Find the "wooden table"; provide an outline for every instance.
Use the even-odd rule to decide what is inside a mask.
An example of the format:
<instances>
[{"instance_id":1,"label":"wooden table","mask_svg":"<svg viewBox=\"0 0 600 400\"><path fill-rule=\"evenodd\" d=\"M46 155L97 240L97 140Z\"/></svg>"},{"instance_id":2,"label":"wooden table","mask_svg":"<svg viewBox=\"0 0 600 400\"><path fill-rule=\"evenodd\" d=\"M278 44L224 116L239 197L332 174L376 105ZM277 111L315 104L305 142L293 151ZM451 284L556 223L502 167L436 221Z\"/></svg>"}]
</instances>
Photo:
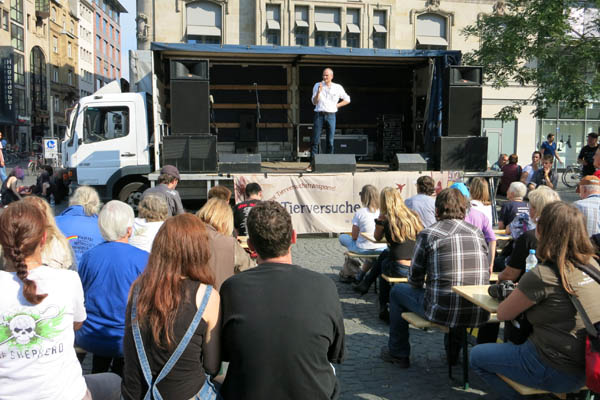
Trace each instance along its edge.
<instances>
[{"instance_id":1,"label":"wooden table","mask_svg":"<svg viewBox=\"0 0 600 400\"><path fill-rule=\"evenodd\" d=\"M361 232L360 235L367 240L373 243L379 243L377 244L387 243L387 242L384 235L380 241L375 240L374 235L371 233Z\"/></svg>"},{"instance_id":2,"label":"wooden table","mask_svg":"<svg viewBox=\"0 0 600 400\"><path fill-rule=\"evenodd\" d=\"M464 298L476 305L491 313L496 313L499 305L499 301L491 297L488 293L488 289L489 285L471 285L467 286L453 286L452 290L459 295Z\"/></svg>"}]
</instances>

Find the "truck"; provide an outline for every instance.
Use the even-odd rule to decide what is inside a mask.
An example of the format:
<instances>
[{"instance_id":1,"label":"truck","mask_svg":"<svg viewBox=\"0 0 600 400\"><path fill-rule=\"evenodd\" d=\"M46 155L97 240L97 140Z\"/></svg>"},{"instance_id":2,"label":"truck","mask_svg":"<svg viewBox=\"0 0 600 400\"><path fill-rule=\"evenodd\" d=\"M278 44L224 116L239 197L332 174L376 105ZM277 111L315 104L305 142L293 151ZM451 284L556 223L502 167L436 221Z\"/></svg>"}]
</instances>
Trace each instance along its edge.
<instances>
[{"instance_id":1,"label":"truck","mask_svg":"<svg viewBox=\"0 0 600 400\"><path fill-rule=\"evenodd\" d=\"M401 152L412 153L433 152L435 139L442 134L442 89L448 76L443 72L451 65L460 65L460 51L434 50L411 50L219 45L172 43L153 43L150 50L130 51L130 91L124 91L116 80L93 94L80 99L69 116L69 125L61 147L61 160L75 184L95 186L103 200L118 199L136 206L144 190L155 183L160 169L169 158L165 149L167 139L176 136L175 124L190 125L199 115L211 120L195 133L216 139L215 160L218 154L246 152L262 154L262 159L277 160L298 158L307 146L307 135L301 130L312 125L313 107L310 100L314 83L320 80L322 68L329 67L335 71L334 81L341 83L352 98L352 102L338 114L336 135L354 134L369 139L365 158L389 160L389 154ZM231 184L231 175L222 172L210 162L213 167L180 167L181 177L178 189L183 199L205 199L208 191L215 184ZM190 92L190 85L177 83L177 61L188 67L189 77L196 73L190 65L196 62L206 64L207 93ZM175 115L184 115L185 119L177 122ZM383 131L388 136L385 143L381 137ZM394 126L388 123L393 116Z\"/></svg>"}]
</instances>

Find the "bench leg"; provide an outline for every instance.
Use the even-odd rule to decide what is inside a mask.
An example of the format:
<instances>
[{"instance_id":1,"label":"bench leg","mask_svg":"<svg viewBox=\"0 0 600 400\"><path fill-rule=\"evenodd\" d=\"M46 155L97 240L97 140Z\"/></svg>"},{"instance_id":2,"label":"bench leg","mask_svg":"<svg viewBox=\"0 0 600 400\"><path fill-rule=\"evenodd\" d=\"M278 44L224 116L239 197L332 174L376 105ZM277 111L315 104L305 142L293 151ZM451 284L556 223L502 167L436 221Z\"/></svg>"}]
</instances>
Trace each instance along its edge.
<instances>
[{"instance_id":1,"label":"bench leg","mask_svg":"<svg viewBox=\"0 0 600 400\"><path fill-rule=\"evenodd\" d=\"M465 326L463 334L463 349L462 347L463 355L463 375L464 389L467 390L469 389L469 385L468 370L469 366L468 364L469 360L468 355L468 344L467 329Z\"/></svg>"}]
</instances>

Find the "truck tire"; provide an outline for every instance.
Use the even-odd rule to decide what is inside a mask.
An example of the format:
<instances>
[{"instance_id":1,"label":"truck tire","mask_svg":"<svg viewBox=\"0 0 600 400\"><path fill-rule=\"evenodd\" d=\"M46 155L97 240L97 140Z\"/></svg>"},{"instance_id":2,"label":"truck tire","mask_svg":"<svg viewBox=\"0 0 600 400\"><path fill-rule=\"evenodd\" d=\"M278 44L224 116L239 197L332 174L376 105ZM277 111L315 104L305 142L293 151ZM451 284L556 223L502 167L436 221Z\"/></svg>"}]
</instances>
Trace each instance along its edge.
<instances>
[{"instance_id":1,"label":"truck tire","mask_svg":"<svg viewBox=\"0 0 600 400\"><path fill-rule=\"evenodd\" d=\"M148 184L141 182L133 182L124 186L120 191L118 196L119 200L124 202L130 205L133 209L136 214L138 207L140 201L142 197L143 192L148 188Z\"/></svg>"}]
</instances>

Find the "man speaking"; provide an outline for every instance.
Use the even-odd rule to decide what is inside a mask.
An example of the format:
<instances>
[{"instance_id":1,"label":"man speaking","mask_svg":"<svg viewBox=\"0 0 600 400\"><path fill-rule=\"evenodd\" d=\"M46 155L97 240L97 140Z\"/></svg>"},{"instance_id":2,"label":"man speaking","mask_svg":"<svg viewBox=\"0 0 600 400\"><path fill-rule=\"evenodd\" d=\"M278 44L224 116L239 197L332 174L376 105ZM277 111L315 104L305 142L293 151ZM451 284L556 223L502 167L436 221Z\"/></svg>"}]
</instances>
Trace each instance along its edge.
<instances>
[{"instance_id":1,"label":"man speaking","mask_svg":"<svg viewBox=\"0 0 600 400\"><path fill-rule=\"evenodd\" d=\"M336 113L338 109L350 103L350 98L341 85L332 82L334 74L332 69L328 68L323 70L323 80L315 84L313 88L312 99L312 103L316 106L313 127L313 132L311 142L311 158L314 159L314 155L319 153L319 145L321 132L324 124L327 124L326 148L325 152L329 154L333 153L334 137L336 122ZM308 171L312 170L310 166L306 170Z\"/></svg>"}]
</instances>

